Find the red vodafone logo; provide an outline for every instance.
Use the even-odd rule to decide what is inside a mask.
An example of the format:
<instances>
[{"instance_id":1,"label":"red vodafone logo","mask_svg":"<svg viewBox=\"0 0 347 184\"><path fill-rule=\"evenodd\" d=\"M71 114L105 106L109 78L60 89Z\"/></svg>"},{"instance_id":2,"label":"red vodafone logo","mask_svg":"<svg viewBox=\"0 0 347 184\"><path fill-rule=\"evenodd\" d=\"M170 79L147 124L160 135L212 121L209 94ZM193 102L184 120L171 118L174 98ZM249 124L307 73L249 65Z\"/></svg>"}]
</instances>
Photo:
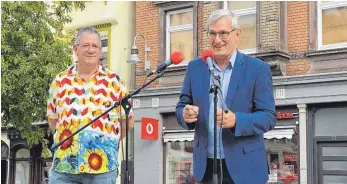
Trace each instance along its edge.
<instances>
[{"instance_id":1,"label":"red vodafone logo","mask_svg":"<svg viewBox=\"0 0 347 184\"><path fill-rule=\"evenodd\" d=\"M158 138L158 120L153 118L149 118L143 117L141 120L141 137L142 139L153 140L157 140Z\"/></svg>"}]
</instances>

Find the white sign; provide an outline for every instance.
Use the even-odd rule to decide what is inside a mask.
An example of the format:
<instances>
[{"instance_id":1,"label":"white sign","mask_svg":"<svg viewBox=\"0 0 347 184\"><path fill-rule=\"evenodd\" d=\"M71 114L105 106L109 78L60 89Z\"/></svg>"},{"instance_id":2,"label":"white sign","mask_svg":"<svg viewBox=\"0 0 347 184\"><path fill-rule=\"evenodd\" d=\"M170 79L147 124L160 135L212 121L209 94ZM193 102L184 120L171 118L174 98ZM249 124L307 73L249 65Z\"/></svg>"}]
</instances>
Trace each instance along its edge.
<instances>
[{"instance_id":1,"label":"white sign","mask_svg":"<svg viewBox=\"0 0 347 184\"><path fill-rule=\"evenodd\" d=\"M152 124L150 123L148 123L146 127L146 130L148 134L152 134L153 133L153 129L154 129Z\"/></svg>"},{"instance_id":2,"label":"white sign","mask_svg":"<svg viewBox=\"0 0 347 184\"><path fill-rule=\"evenodd\" d=\"M269 178L268 182L270 183L271 182L277 182L277 176L278 170L270 170Z\"/></svg>"}]
</instances>

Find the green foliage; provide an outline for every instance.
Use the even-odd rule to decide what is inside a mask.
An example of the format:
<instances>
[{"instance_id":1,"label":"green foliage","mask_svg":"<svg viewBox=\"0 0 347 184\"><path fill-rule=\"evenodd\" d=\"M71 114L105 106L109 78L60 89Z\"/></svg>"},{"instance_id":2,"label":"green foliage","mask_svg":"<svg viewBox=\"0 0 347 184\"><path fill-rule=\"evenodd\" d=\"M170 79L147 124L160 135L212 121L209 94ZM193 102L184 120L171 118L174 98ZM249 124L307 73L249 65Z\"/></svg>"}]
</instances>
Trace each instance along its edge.
<instances>
[{"instance_id":1,"label":"green foliage","mask_svg":"<svg viewBox=\"0 0 347 184\"><path fill-rule=\"evenodd\" d=\"M66 39L58 39L63 37L62 31L65 24L71 22L71 18L67 15L75 6L82 10L85 8L84 2L72 2L46 3L42 1L36 1L26 2L16 1L6 2L2 1L1 6L2 10L1 15L2 24L1 25L1 83L1 99L2 125L8 126L9 125L16 127L21 133L22 138L26 139L29 146L42 142L45 149L48 141L44 139L46 131L36 126L32 126L32 122L39 122L45 120L48 91L51 82L56 75L72 63L72 53L70 40Z\"/></svg>"}]
</instances>

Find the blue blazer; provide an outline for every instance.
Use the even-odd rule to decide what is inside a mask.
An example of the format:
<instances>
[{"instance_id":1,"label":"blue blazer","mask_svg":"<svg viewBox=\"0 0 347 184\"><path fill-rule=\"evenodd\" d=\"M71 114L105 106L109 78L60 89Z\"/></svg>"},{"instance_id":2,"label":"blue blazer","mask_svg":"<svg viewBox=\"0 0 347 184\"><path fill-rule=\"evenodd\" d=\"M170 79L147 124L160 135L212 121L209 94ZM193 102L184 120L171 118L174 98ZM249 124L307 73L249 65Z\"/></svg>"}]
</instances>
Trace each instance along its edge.
<instances>
[{"instance_id":1,"label":"blue blazer","mask_svg":"<svg viewBox=\"0 0 347 184\"><path fill-rule=\"evenodd\" d=\"M273 94L271 69L268 64L256 58L245 55L237 51L237 55L231 77L227 96L225 100L228 108L235 113L236 119L236 127L222 130L222 139L224 150L226 164L230 175L236 184L264 184L268 179L268 169L264 141L263 134L268 131L274 128L276 123L275 108L275 104ZM206 64L199 58L192 61L188 64L179 101L176 107L176 114L178 122L183 128L190 130L195 129L193 161L194 167L194 175L198 181L202 180L205 174L207 153L208 133L209 105L210 74ZM196 123L186 123L183 119L183 108L188 104L194 105L199 107L199 113Z\"/></svg>"}]
</instances>

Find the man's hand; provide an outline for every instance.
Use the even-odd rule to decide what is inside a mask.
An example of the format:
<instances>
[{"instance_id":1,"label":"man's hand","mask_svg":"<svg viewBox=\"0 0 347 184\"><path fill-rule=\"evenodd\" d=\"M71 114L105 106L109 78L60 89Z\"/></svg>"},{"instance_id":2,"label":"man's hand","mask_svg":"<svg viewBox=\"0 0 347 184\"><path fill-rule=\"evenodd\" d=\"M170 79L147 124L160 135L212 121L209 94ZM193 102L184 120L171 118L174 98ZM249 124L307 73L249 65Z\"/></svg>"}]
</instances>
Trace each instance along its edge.
<instances>
[{"instance_id":1,"label":"man's hand","mask_svg":"<svg viewBox=\"0 0 347 184\"><path fill-rule=\"evenodd\" d=\"M197 106L190 105L186 105L183 110L183 117L185 122L189 123L193 123L197 121L197 117L199 112L199 107Z\"/></svg>"},{"instance_id":2,"label":"man's hand","mask_svg":"<svg viewBox=\"0 0 347 184\"><path fill-rule=\"evenodd\" d=\"M228 113L225 113L224 110L220 109L218 109L217 112L217 124L222 128L233 128L235 127L236 119L235 114L229 110L228 109ZM221 126L222 116L222 112L223 114L223 123Z\"/></svg>"},{"instance_id":3,"label":"man's hand","mask_svg":"<svg viewBox=\"0 0 347 184\"><path fill-rule=\"evenodd\" d=\"M121 124L122 124L121 127L121 141L126 135L126 119L122 119ZM130 116L132 117L129 117L128 122L128 132L132 131L130 130L133 129L134 125L134 116Z\"/></svg>"}]
</instances>

